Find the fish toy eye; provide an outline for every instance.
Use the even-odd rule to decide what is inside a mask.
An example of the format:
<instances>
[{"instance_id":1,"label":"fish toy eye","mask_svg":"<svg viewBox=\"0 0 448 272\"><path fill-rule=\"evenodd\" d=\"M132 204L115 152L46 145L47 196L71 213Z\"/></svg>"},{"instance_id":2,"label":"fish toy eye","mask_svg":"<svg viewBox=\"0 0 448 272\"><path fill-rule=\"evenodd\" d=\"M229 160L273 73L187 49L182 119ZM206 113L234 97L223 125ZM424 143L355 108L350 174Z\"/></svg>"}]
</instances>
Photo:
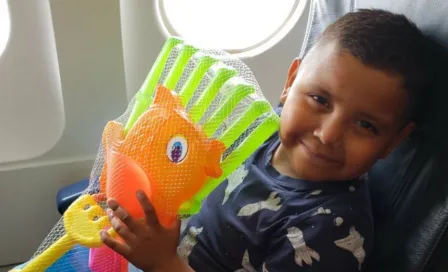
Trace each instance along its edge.
<instances>
[{"instance_id":1,"label":"fish toy eye","mask_svg":"<svg viewBox=\"0 0 448 272\"><path fill-rule=\"evenodd\" d=\"M188 150L188 144L186 139L182 136L173 136L168 143L166 153L167 151L167 155L170 160L171 161L175 163L179 163L183 161L185 158L187 154Z\"/></svg>"}]
</instances>

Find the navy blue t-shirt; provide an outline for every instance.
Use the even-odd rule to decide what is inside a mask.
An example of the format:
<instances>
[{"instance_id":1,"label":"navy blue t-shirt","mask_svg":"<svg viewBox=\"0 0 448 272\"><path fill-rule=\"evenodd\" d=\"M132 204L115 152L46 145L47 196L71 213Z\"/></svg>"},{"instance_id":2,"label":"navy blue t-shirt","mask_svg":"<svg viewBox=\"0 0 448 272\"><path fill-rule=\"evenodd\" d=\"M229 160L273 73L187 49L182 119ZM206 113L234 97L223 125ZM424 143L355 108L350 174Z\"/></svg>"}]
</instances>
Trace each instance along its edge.
<instances>
[{"instance_id":1,"label":"navy blue t-shirt","mask_svg":"<svg viewBox=\"0 0 448 272\"><path fill-rule=\"evenodd\" d=\"M313 182L295 179L282 175L274 169L270 162L273 152L280 142L279 137L275 135L262 146L248 160L209 195L199 213L191 218L181 237L178 253L187 260L193 269L198 272L241 271L324 271L339 272L362 271L363 266L373 247L373 220L365 178L350 181L336 182Z\"/></svg>"}]
</instances>

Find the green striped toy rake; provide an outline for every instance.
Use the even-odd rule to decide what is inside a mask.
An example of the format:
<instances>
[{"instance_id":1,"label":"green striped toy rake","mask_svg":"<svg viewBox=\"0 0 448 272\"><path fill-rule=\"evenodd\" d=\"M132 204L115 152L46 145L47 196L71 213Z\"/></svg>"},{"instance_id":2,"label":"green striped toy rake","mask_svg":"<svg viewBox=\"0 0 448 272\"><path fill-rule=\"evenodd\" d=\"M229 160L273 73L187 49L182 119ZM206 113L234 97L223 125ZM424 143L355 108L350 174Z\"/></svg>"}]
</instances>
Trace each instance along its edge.
<instances>
[{"instance_id":1,"label":"green striped toy rake","mask_svg":"<svg viewBox=\"0 0 448 272\"><path fill-rule=\"evenodd\" d=\"M189 215L197 213L200 209L202 200L212 191L238 167L263 143L279 129L279 118L270 104L263 95L250 69L241 61L221 51L200 49L184 42L180 37L170 37L165 43L142 86L135 96L134 103L125 127L125 132L127 132L152 103L156 86L160 84L177 93L192 120L201 125L208 137L218 139L226 145L226 151L222 159L221 166L223 173L219 178L210 178L196 195L189 201L183 204L180 209L180 215Z\"/></svg>"}]
</instances>

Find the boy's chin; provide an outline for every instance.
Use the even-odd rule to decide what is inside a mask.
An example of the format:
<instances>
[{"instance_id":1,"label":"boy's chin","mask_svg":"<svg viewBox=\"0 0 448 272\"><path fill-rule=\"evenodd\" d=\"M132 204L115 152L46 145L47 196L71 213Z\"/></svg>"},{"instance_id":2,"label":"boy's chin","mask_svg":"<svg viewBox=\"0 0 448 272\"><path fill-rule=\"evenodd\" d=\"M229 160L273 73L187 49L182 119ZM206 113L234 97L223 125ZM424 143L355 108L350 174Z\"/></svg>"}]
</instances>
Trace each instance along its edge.
<instances>
[{"instance_id":1,"label":"boy's chin","mask_svg":"<svg viewBox=\"0 0 448 272\"><path fill-rule=\"evenodd\" d=\"M290 177L304 180L317 182L328 181L335 181L333 182L342 181L346 181L353 180L357 179L366 172L360 171L347 171L347 169L341 168L320 167L313 165L304 163L297 165L293 165Z\"/></svg>"},{"instance_id":2,"label":"boy's chin","mask_svg":"<svg viewBox=\"0 0 448 272\"><path fill-rule=\"evenodd\" d=\"M306 157L301 160L296 157L297 160L294 160L291 164L290 172L292 177L295 178L311 181L344 181L351 180L355 179L359 177L358 172L354 171L349 171L343 167L345 165L333 164L327 164L314 161Z\"/></svg>"},{"instance_id":3,"label":"boy's chin","mask_svg":"<svg viewBox=\"0 0 448 272\"><path fill-rule=\"evenodd\" d=\"M291 146L286 146L282 143L276 150L274 154L272 163L275 169L281 174L292 178L318 182L319 181L343 181L355 179L365 173L357 169L347 169L345 163L330 161L317 157L311 152L308 151L304 145L298 144Z\"/></svg>"},{"instance_id":4,"label":"boy's chin","mask_svg":"<svg viewBox=\"0 0 448 272\"><path fill-rule=\"evenodd\" d=\"M310 181L316 182L329 181L341 181L348 180L343 176L345 175L340 175L340 173L334 173L330 171L326 171L324 172L321 170L314 168L313 169L309 169L303 170L304 169L299 169L295 171L295 178Z\"/></svg>"}]
</instances>

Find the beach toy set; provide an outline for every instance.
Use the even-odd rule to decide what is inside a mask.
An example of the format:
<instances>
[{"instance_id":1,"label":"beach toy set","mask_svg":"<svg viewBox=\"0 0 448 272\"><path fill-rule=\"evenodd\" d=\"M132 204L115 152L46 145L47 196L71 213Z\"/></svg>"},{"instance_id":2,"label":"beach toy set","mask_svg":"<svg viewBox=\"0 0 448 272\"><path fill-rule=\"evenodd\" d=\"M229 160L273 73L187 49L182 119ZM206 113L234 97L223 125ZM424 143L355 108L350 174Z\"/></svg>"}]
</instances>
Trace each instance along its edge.
<instances>
[{"instance_id":1,"label":"beach toy set","mask_svg":"<svg viewBox=\"0 0 448 272\"><path fill-rule=\"evenodd\" d=\"M279 118L262 93L251 71L244 63L233 56L222 51L198 48L177 37L169 37L165 43L141 88L134 97L125 113L105 126L95 163L91 173L89 186L81 196L73 202L30 260L26 263L16 267L11 271L65 271L122 272L138 270L102 243L99 234L105 228L112 236L116 236L105 213L107 199L114 198L135 218L142 218L144 214L135 196L136 190L143 190L152 202L160 222L165 228L171 228L178 219L191 216L199 212L203 200L262 144L279 129Z\"/></svg>"}]
</instances>

